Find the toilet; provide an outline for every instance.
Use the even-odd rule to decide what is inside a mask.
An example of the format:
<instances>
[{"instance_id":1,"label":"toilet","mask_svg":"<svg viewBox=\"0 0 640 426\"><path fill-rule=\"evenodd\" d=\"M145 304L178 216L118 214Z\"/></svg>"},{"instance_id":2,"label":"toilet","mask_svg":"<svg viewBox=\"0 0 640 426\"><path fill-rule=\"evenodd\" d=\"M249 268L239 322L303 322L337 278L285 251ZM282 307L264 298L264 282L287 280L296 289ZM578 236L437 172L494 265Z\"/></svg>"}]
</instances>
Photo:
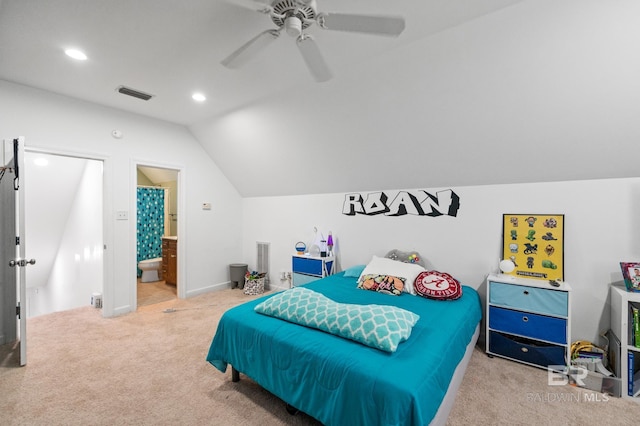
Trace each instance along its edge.
<instances>
[{"instance_id":1,"label":"toilet","mask_svg":"<svg viewBox=\"0 0 640 426\"><path fill-rule=\"evenodd\" d=\"M150 282L159 281L161 278L161 274L160 270L162 263L162 257L157 257L159 258L155 258L144 260L138 262L138 268L142 271L141 282L145 283Z\"/></svg>"}]
</instances>

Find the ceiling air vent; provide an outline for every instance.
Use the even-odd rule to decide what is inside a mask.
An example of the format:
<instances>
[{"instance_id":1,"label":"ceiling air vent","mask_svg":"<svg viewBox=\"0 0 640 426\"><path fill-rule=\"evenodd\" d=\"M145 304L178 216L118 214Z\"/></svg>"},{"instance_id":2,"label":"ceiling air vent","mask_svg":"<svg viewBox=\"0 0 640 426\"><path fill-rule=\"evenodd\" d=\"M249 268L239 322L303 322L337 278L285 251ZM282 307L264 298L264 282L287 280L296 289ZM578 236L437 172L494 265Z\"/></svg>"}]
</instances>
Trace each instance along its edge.
<instances>
[{"instance_id":1,"label":"ceiling air vent","mask_svg":"<svg viewBox=\"0 0 640 426\"><path fill-rule=\"evenodd\" d=\"M119 93L134 97L140 99L147 101L153 97L154 96L149 94L124 86L120 86L116 89Z\"/></svg>"}]
</instances>

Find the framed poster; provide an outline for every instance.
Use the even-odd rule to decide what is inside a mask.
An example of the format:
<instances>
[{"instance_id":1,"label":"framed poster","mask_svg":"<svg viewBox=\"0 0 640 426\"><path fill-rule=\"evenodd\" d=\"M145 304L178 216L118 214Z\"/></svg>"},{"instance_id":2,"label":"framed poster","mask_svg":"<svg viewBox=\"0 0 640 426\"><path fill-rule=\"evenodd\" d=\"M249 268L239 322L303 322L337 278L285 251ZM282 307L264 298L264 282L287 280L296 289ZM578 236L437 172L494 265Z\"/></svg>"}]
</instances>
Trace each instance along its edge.
<instances>
[{"instance_id":1,"label":"framed poster","mask_svg":"<svg viewBox=\"0 0 640 426\"><path fill-rule=\"evenodd\" d=\"M563 254L564 226L564 215L540 214L503 214L503 237L502 258L512 260L516 266L513 271L505 273L522 277L546 280L564 280L564 258Z\"/></svg>"},{"instance_id":2,"label":"framed poster","mask_svg":"<svg viewBox=\"0 0 640 426\"><path fill-rule=\"evenodd\" d=\"M620 262L620 264L625 284L627 291L634 292L640 292L640 263L628 262Z\"/></svg>"}]
</instances>

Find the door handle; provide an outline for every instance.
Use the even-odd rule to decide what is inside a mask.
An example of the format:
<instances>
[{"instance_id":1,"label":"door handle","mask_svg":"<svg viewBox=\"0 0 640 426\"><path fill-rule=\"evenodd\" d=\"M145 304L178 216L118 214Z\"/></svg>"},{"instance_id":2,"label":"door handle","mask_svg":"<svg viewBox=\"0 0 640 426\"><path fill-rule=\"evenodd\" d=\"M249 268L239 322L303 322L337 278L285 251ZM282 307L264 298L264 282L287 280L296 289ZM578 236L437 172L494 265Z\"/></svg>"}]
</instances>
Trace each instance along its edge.
<instances>
[{"instance_id":1,"label":"door handle","mask_svg":"<svg viewBox=\"0 0 640 426\"><path fill-rule=\"evenodd\" d=\"M37 262L36 261L35 259L25 260L27 259L19 259L15 260L11 260L8 265L11 267L20 266L18 267L23 267L27 265L33 265Z\"/></svg>"}]
</instances>

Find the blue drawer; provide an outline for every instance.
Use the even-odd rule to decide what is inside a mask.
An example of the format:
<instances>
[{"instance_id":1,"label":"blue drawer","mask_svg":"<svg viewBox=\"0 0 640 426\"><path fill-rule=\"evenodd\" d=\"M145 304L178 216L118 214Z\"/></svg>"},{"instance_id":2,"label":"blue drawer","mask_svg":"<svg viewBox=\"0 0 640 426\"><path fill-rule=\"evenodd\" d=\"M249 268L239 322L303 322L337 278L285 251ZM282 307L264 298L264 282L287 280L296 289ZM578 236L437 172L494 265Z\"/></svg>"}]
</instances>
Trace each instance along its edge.
<instances>
[{"instance_id":1,"label":"blue drawer","mask_svg":"<svg viewBox=\"0 0 640 426\"><path fill-rule=\"evenodd\" d=\"M323 261L318 259L305 258L297 257L292 257L292 271L294 272L306 274L315 275L322 277L323 273L322 271Z\"/></svg>"},{"instance_id":2,"label":"blue drawer","mask_svg":"<svg viewBox=\"0 0 640 426\"><path fill-rule=\"evenodd\" d=\"M564 291L493 282L489 282L490 289L489 290L491 304L545 314L559 316L568 316L568 293Z\"/></svg>"},{"instance_id":3,"label":"blue drawer","mask_svg":"<svg viewBox=\"0 0 640 426\"><path fill-rule=\"evenodd\" d=\"M496 330L527 337L562 344L567 344L567 320L559 318L517 311L491 306L489 309L489 328Z\"/></svg>"},{"instance_id":4,"label":"blue drawer","mask_svg":"<svg viewBox=\"0 0 640 426\"><path fill-rule=\"evenodd\" d=\"M566 365L565 354L565 349L564 347L532 341L527 339L510 336L492 331L488 335L489 343L489 351L494 354L543 367L547 367L551 365Z\"/></svg>"}]
</instances>

